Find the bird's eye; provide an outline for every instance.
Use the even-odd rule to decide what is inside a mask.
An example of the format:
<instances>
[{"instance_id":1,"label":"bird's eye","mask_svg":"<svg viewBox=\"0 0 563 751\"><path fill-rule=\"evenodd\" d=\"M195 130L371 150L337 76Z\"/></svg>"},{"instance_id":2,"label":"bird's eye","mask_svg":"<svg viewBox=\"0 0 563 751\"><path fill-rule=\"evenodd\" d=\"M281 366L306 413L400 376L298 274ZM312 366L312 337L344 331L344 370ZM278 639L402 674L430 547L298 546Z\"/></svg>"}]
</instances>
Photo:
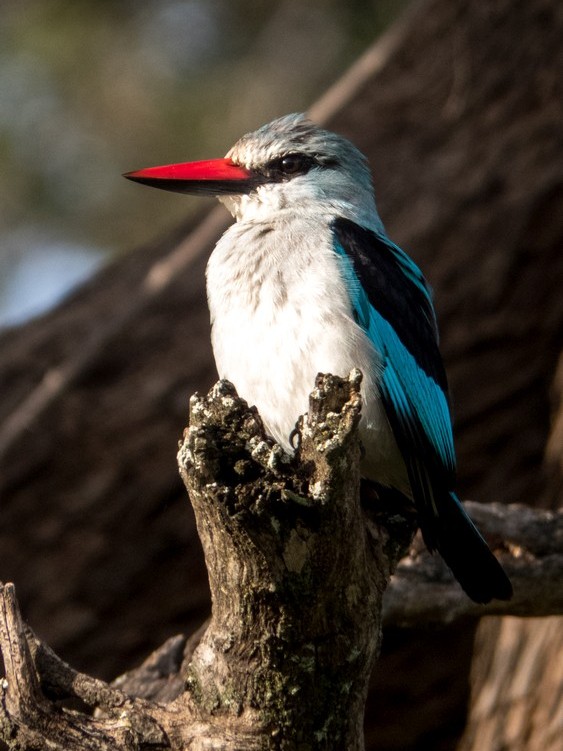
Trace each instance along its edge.
<instances>
[{"instance_id":1,"label":"bird's eye","mask_svg":"<svg viewBox=\"0 0 563 751\"><path fill-rule=\"evenodd\" d=\"M281 158L279 165L281 171L287 175L294 175L306 171L309 165L307 163L306 158L296 154L291 154Z\"/></svg>"},{"instance_id":2,"label":"bird's eye","mask_svg":"<svg viewBox=\"0 0 563 751\"><path fill-rule=\"evenodd\" d=\"M314 158L305 154L289 154L275 159L266 164L263 169L263 173L270 179L276 181L283 181L298 175L306 174L316 163Z\"/></svg>"}]
</instances>

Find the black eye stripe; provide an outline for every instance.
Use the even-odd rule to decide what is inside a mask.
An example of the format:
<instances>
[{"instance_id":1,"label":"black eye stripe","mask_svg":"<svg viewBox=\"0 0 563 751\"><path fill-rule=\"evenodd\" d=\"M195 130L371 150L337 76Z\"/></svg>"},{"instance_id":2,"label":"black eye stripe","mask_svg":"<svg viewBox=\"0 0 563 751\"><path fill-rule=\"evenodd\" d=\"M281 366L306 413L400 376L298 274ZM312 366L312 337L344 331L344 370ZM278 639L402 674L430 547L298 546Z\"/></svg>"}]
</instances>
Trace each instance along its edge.
<instances>
[{"instance_id":1,"label":"black eye stripe","mask_svg":"<svg viewBox=\"0 0 563 751\"><path fill-rule=\"evenodd\" d=\"M319 162L312 156L304 154L290 153L267 162L259 171L263 176L272 181L285 181L297 176L305 174L311 170L314 166L319 166Z\"/></svg>"}]
</instances>

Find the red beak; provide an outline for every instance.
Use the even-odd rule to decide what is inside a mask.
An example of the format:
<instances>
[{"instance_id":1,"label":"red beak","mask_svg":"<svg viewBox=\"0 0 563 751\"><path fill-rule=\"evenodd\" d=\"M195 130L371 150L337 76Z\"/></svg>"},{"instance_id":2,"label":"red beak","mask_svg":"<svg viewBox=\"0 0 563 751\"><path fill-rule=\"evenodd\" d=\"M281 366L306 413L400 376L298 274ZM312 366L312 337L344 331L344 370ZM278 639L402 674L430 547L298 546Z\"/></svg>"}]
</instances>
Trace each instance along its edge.
<instances>
[{"instance_id":1,"label":"red beak","mask_svg":"<svg viewBox=\"0 0 563 751\"><path fill-rule=\"evenodd\" d=\"M262 181L259 176L244 168L233 163L229 158L175 164L153 167L127 173L122 175L128 179L166 190L190 194L215 195L241 194L250 192L258 186Z\"/></svg>"}]
</instances>

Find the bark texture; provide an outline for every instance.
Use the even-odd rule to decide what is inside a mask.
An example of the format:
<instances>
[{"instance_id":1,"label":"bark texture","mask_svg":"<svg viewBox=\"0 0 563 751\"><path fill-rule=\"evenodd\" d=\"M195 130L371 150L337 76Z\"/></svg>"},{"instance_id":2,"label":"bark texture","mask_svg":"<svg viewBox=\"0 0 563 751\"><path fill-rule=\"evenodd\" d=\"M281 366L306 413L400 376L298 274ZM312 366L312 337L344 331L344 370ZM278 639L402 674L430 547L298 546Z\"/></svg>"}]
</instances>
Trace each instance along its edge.
<instances>
[{"instance_id":1,"label":"bark texture","mask_svg":"<svg viewBox=\"0 0 563 751\"><path fill-rule=\"evenodd\" d=\"M496 618L482 620L478 630L473 665L472 708L470 721L459 747L460 751L476 751L505 748L514 751L533 749L540 751L556 751L560 750L563 725L563 700L560 680L563 667L563 631L560 617L538 619Z\"/></svg>"},{"instance_id":2,"label":"bark texture","mask_svg":"<svg viewBox=\"0 0 563 751\"><path fill-rule=\"evenodd\" d=\"M212 596L212 619L187 668L187 686L201 710L226 721L232 734L240 724L248 737L233 743L232 748L289 748L363 749L363 712L369 678L379 646L383 591L400 548L382 544L390 535L369 534L360 505L359 442L355 429L360 416L359 372L348 382L320 376L311 397L309 414L302 420L296 461L291 461L278 446L268 442L258 413L236 400L233 386L221 381L206 399L192 398L189 430L179 455L180 468L192 500L208 571Z\"/></svg>"},{"instance_id":3,"label":"bark texture","mask_svg":"<svg viewBox=\"0 0 563 751\"><path fill-rule=\"evenodd\" d=\"M0 737L12 748L85 749L169 749L177 751L261 749L359 751L363 749L363 714L369 679L380 644L383 593L392 570L414 533L412 516L389 515L387 530L383 513L367 525L360 501L360 444L358 436L361 374L356 370L348 380L320 375L310 399L310 410L299 423L299 447L292 458L267 437L257 411L238 398L232 384L221 380L206 397L191 398L190 421L178 454L179 469L191 497L208 570L212 600L212 619L182 666L178 661L180 644L168 642L152 662L176 654L167 688L179 691L165 703L161 684L149 702L146 667L142 698L133 696L131 677L116 688L72 670L23 627L12 584L1 588L0 640L8 678L0 690ZM77 698L99 712L95 717L58 706L48 699Z\"/></svg>"},{"instance_id":4,"label":"bark texture","mask_svg":"<svg viewBox=\"0 0 563 751\"><path fill-rule=\"evenodd\" d=\"M367 153L373 168L380 210L389 232L421 264L434 289L442 335L442 347L453 392L461 496L554 508L560 505L563 458L561 367L563 320L563 176L561 167L563 106L561 87L563 7L553 0L473 2L431 0L417 3L392 33L374 47L313 110L318 117L353 140ZM0 481L0 579L16 581L23 609L33 628L72 664L108 678L129 667L176 632L192 633L208 614L209 598L201 550L176 472L173 449L183 426L187 395L208 388L214 379L203 285L205 258L226 219L215 211L195 233L193 224L118 261L49 315L0 336L1 423L3 427ZM474 627L458 622L440 631L388 628L368 704L366 746L380 750L452 749L466 725ZM553 707L561 689L556 637L546 639L538 622L514 621L521 638L498 643L508 671L516 668L524 646L542 645L535 658L546 666L540 685L533 683L533 672L522 673L521 701L503 694L521 713L518 726L502 727L509 713L506 703L489 706L489 722L497 722L495 748L547 749L542 727L529 707ZM478 738L484 715L471 713L468 734ZM494 679L486 660L471 673ZM502 697L502 684L488 684L492 696Z\"/></svg>"},{"instance_id":5,"label":"bark texture","mask_svg":"<svg viewBox=\"0 0 563 751\"><path fill-rule=\"evenodd\" d=\"M268 751L364 751L363 719L369 680L380 647L384 593L393 570L408 548L416 527L411 508L379 507L371 494L361 494L359 425L361 373L354 370L347 379L319 374L307 413L298 421L296 454L290 456L268 438L258 412L239 399L232 384L222 380L204 397L195 395L190 402L190 419L178 455L179 470L192 501L210 582L212 609L211 621L189 644L180 637L169 640L138 670L110 686L63 663L22 621L12 583L0 587L0 644L7 676L0 688L0 737L10 748L94 751L157 749L176 751ZM517 597L501 606L508 612L563 612L562 588L554 586L554 578L563 581L560 545L563 529L563 516L520 509L492 508L484 513L488 535L507 551L505 565L516 570ZM439 564L432 569L414 562L414 553L399 569L385 609L386 621L419 625L425 616L438 623L461 616L454 603L468 600ZM554 556L558 564L550 587L542 587L536 564L553 565ZM478 613L477 606L461 606L461 614ZM67 704L79 700L82 710Z\"/></svg>"}]
</instances>

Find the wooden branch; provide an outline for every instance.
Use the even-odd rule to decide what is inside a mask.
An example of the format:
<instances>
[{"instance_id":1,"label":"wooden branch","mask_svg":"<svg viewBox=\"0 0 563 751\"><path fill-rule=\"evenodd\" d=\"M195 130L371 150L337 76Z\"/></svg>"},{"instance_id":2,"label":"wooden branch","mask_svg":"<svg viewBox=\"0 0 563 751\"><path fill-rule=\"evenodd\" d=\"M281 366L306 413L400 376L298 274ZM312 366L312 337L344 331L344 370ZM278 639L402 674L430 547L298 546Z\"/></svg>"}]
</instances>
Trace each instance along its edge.
<instances>
[{"instance_id":1,"label":"wooden branch","mask_svg":"<svg viewBox=\"0 0 563 751\"><path fill-rule=\"evenodd\" d=\"M563 614L563 511L544 511L521 505L484 504L467 501L464 505L498 555L513 584L514 594L510 601L493 601L485 605L478 605L465 596L439 556L429 555L418 534L408 556L400 562L385 594L383 611L384 625L413 626L449 623L463 617L481 617L485 615L542 616Z\"/></svg>"},{"instance_id":2,"label":"wooden branch","mask_svg":"<svg viewBox=\"0 0 563 751\"><path fill-rule=\"evenodd\" d=\"M169 748L165 734L151 714L149 704L140 699L134 699L93 678L75 673L52 653L49 657L50 673L40 676L29 645L26 630L16 601L14 585L6 584L0 589L0 640L6 675L0 687L0 735L9 748L26 749L65 749L69 751L148 748L159 749ZM83 713L62 710L44 694L40 687L41 679L54 686L61 682L60 690L67 689L70 694L87 702L90 706L104 709L108 717L104 719L94 718ZM72 686L67 679L72 675Z\"/></svg>"},{"instance_id":3,"label":"wooden branch","mask_svg":"<svg viewBox=\"0 0 563 751\"><path fill-rule=\"evenodd\" d=\"M496 606L478 607L469 602L438 559L427 555L416 541L393 577L382 612L383 593L394 568L411 543L414 527L410 511L363 508L360 497L358 420L360 412L359 371L344 379L320 375L310 399L309 412L298 422L298 448L292 458L266 436L259 414L238 397L231 383L220 381L206 397L192 397L189 423L178 456L180 471L191 496L208 569L213 605L211 622L193 640L173 636L138 669L109 684L73 670L41 642L22 621L12 584L0 588L0 642L7 676L0 688L0 736L11 748L95 751L157 749L185 750L324 749L359 751L363 748L363 713L369 677L379 649L382 622L410 625L499 611ZM503 559L514 580L516 592L513 604L502 604L502 612L529 614L561 612L562 516L525 508L471 505L471 511L495 547L504 548ZM61 706L66 699L78 700L96 715Z\"/></svg>"}]
</instances>

